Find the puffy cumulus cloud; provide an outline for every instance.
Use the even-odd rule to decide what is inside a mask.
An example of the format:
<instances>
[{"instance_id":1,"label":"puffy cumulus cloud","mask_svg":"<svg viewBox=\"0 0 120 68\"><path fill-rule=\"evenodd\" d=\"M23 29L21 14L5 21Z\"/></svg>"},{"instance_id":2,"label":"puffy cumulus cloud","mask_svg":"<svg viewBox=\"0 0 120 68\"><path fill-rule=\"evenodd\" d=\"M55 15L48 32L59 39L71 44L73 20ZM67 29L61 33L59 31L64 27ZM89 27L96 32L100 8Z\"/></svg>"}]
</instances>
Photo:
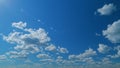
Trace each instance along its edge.
<instances>
[{"instance_id":1,"label":"puffy cumulus cloud","mask_svg":"<svg viewBox=\"0 0 120 68\"><path fill-rule=\"evenodd\" d=\"M19 38L20 32L12 32L7 36L3 36L3 39L8 42L11 43L20 43L21 41Z\"/></svg>"},{"instance_id":2,"label":"puffy cumulus cloud","mask_svg":"<svg viewBox=\"0 0 120 68\"><path fill-rule=\"evenodd\" d=\"M48 43L50 40L50 39L47 34L47 33L44 29L40 28L39 29L25 28L27 25L27 23L19 22L18 23L14 23L11 25L17 28L19 28L23 30L23 32L19 32L15 31L9 33L8 36L3 35L3 39L9 43L17 45L15 47L14 45L14 50L16 51L8 52L8 54L9 54L11 58L21 57L25 57L30 54L34 53L41 52L41 49L47 46L49 46ZM23 33L24 32L26 33Z\"/></svg>"},{"instance_id":3,"label":"puffy cumulus cloud","mask_svg":"<svg viewBox=\"0 0 120 68\"><path fill-rule=\"evenodd\" d=\"M7 55L11 58L27 58L28 53L29 54L26 50L23 50L19 51L10 51L5 54Z\"/></svg>"},{"instance_id":4,"label":"puffy cumulus cloud","mask_svg":"<svg viewBox=\"0 0 120 68\"><path fill-rule=\"evenodd\" d=\"M16 22L12 23L12 27L17 27L15 28L24 29L22 28L26 27L26 23L23 23L21 20L20 22Z\"/></svg>"},{"instance_id":5,"label":"puffy cumulus cloud","mask_svg":"<svg viewBox=\"0 0 120 68\"><path fill-rule=\"evenodd\" d=\"M114 58L119 58L120 56L120 46L116 46L118 47L114 47L114 50L117 50L117 53L113 55L108 55L109 57Z\"/></svg>"},{"instance_id":6,"label":"puffy cumulus cloud","mask_svg":"<svg viewBox=\"0 0 120 68\"><path fill-rule=\"evenodd\" d=\"M82 55L81 53L81 57L86 57L93 56L97 54L96 51L92 50L94 49L88 48L90 49L86 50L85 51Z\"/></svg>"},{"instance_id":7,"label":"puffy cumulus cloud","mask_svg":"<svg viewBox=\"0 0 120 68\"><path fill-rule=\"evenodd\" d=\"M38 54L37 57L43 59L49 59L51 57L47 54Z\"/></svg>"},{"instance_id":8,"label":"puffy cumulus cloud","mask_svg":"<svg viewBox=\"0 0 120 68\"><path fill-rule=\"evenodd\" d=\"M103 35L109 40L113 43L120 43L120 20L113 22L113 24L109 25L108 26L106 30L103 30Z\"/></svg>"},{"instance_id":9,"label":"puffy cumulus cloud","mask_svg":"<svg viewBox=\"0 0 120 68\"><path fill-rule=\"evenodd\" d=\"M112 63L110 59L111 58L106 58L105 56L102 60L101 64L108 64Z\"/></svg>"},{"instance_id":10,"label":"puffy cumulus cloud","mask_svg":"<svg viewBox=\"0 0 120 68\"><path fill-rule=\"evenodd\" d=\"M19 51L20 50L25 50L30 52L31 53L41 52L40 51L40 49L35 45L27 45L29 46L23 45L18 45L14 47L14 49Z\"/></svg>"},{"instance_id":11,"label":"puffy cumulus cloud","mask_svg":"<svg viewBox=\"0 0 120 68\"><path fill-rule=\"evenodd\" d=\"M55 52L60 53L65 53L63 54L70 52L65 48L57 46L59 47L57 47L54 45L52 44L48 46L44 49L47 51Z\"/></svg>"},{"instance_id":12,"label":"puffy cumulus cloud","mask_svg":"<svg viewBox=\"0 0 120 68\"><path fill-rule=\"evenodd\" d=\"M3 55L0 55L0 60L9 59L13 60L13 58L16 59L22 59L25 64L26 65L16 66L8 66L8 67L9 68L41 68L39 67L44 68L100 68L104 66L104 68L119 68L120 64L112 63L111 59L120 57L120 47L118 46L111 50L115 50L115 53L117 50L117 53L113 55L106 55L109 53L107 53L111 47L107 47L109 46L103 44L99 44L98 53L100 54L97 54L97 52L91 48L90 48L86 50L82 53L76 55L74 54L69 54L69 52L66 48L58 46L55 45L50 42L51 41L50 37L49 37L47 32L42 28L35 29L31 28L25 28L27 27L27 23L19 22L17 23L13 23L12 26L20 29L20 31L17 31L18 29L11 32L7 35L2 34L4 40L9 43L13 45L14 45L12 49L11 49ZM110 40L115 39L114 42L119 42L119 29L118 20L115 24L114 22L113 24L108 26L108 29L103 31L103 35ZM28 57L32 55L36 58L34 59L38 59L37 63L38 62L39 62L38 64ZM105 53L101 55L103 55L106 57L100 57L100 59L98 56L102 54L100 53ZM24 61L24 59L28 59L29 60L28 61ZM99 58L99 59L96 58L96 56ZM3 68L7 68L7 67L3 67ZM47 66L45 65L46 63L47 65ZM29 59L31 60L30 62ZM27 63L29 64L26 64Z\"/></svg>"},{"instance_id":13,"label":"puffy cumulus cloud","mask_svg":"<svg viewBox=\"0 0 120 68\"><path fill-rule=\"evenodd\" d=\"M71 61L72 60L79 62L77 61L82 62L92 61L90 63L94 62L93 61L92 56L93 56L97 55L96 51L92 50L94 49L89 48L88 50L85 50L85 52L81 54L77 55L68 55L70 56L68 57Z\"/></svg>"},{"instance_id":14,"label":"puffy cumulus cloud","mask_svg":"<svg viewBox=\"0 0 120 68\"><path fill-rule=\"evenodd\" d=\"M108 4L106 4L101 8L100 8L96 11L101 14L99 15L109 15L113 13L115 10L116 12L116 6L112 3Z\"/></svg>"},{"instance_id":15,"label":"puffy cumulus cloud","mask_svg":"<svg viewBox=\"0 0 120 68\"><path fill-rule=\"evenodd\" d=\"M58 51L61 53L68 53L69 52L66 48L60 47L58 47Z\"/></svg>"},{"instance_id":16,"label":"puffy cumulus cloud","mask_svg":"<svg viewBox=\"0 0 120 68\"><path fill-rule=\"evenodd\" d=\"M99 44L99 48L97 49L99 52L104 54L109 52L111 48L106 45L102 44Z\"/></svg>"},{"instance_id":17,"label":"puffy cumulus cloud","mask_svg":"<svg viewBox=\"0 0 120 68\"><path fill-rule=\"evenodd\" d=\"M47 51L56 51L57 49L55 45L52 44L48 46L44 49Z\"/></svg>"},{"instance_id":18,"label":"puffy cumulus cloud","mask_svg":"<svg viewBox=\"0 0 120 68\"><path fill-rule=\"evenodd\" d=\"M59 55L62 53L68 53L68 50L66 48L60 47L58 45L58 47L51 43L50 42L50 36L49 38L48 34L44 29L40 28L36 29L30 28L25 28L27 27L27 23L21 22L16 22L12 23L12 26L20 29L22 31L20 32L19 32L15 30L11 32L7 35L1 35L3 36L3 40L4 40L9 43L12 44L16 45L14 46L12 51L7 52L6 55L10 57L8 58L27 58L28 56L29 55L37 53L41 53L36 56L38 58L42 58L44 61L46 57L46 61L47 60L49 56L49 58L51 57L47 54L50 54L52 51L53 53L51 54L55 55L57 54L55 53L59 53ZM46 54L41 54L44 53Z\"/></svg>"}]
</instances>

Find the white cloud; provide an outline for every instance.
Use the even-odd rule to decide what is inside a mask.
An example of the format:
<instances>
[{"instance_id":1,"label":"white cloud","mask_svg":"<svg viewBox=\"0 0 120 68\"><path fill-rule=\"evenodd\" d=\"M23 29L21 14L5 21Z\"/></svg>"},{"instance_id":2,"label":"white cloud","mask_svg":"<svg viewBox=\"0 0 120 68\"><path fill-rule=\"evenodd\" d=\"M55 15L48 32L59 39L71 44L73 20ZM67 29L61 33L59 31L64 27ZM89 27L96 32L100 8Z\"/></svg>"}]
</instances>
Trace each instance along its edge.
<instances>
[{"instance_id":1,"label":"white cloud","mask_svg":"<svg viewBox=\"0 0 120 68\"><path fill-rule=\"evenodd\" d=\"M81 54L77 55L69 55L68 59L69 58L71 60L83 62L85 62L85 60L90 60L93 61L91 57L97 55L96 51L92 50L94 49L89 48L88 50L85 50L85 52ZM87 62L88 61L86 61L86 62Z\"/></svg>"},{"instance_id":2,"label":"white cloud","mask_svg":"<svg viewBox=\"0 0 120 68\"><path fill-rule=\"evenodd\" d=\"M45 50L50 51L56 51L57 49L55 45L52 44L50 45L45 48Z\"/></svg>"},{"instance_id":3,"label":"white cloud","mask_svg":"<svg viewBox=\"0 0 120 68\"><path fill-rule=\"evenodd\" d=\"M47 34L47 32L43 29L42 28L36 29L28 28L30 29L24 28L28 25L27 24L22 22L17 22L19 23L13 23L12 26L17 27L23 30L23 32L20 32L14 31L8 34L8 36L2 35L4 40L8 42L9 43L17 45L15 46L14 47L15 51L9 52L8 52L10 56L11 54L11 58L20 57L26 57L27 54L30 54L40 52L42 47L50 46L47 44L50 40L50 39ZM24 32L26 33L23 33Z\"/></svg>"},{"instance_id":4,"label":"white cloud","mask_svg":"<svg viewBox=\"0 0 120 68\"><path fill-rule=\"evenodd\" d=\"M84 53L79 55L79 56L83 57L87 57L96 55L97 54L96 51L92 50L94 49L89 48L87 51L86 49Z\"/></svg>"},{"instance_id":5,"label":"white cloud","mask_svg":"<svg viewBox=\"0 0 120 68\"><path fill-rule=\"evenodd\" d=\"M60 47L58 47L59 52L62 53L68 53L69 52L66 48Z\"/></svg>"},{"instance_id":6,"label":"white cloud","mask_svg":"<svg viewBox=\"0 0 120 68\"><path fill-rule=\"evenodd\" d=\"M51 57L47 54L38 54L37 57L43 59L49 59Z\"/></svg>"},{"instance_id":7,"label":"white cloud","mask_svg":"<svg viewBox=\"0 0 120 68\"><path fill-rule=\"evenodd\" d=\"M107 64L111 63L110 59L105 57L105 58L102 59L102 64Z\"/></svg>"},{"instance_id":8,"label":"white cloud","mask_svg":"<svg viewBox=\"0 0 120 68\"><path fill-rule=\"evenodd\" d=\"M109 40L114 43L120 43L120 20L113 22L113 24L112 25L108 25L107 29L105 30L103 30L103 35Z\"/></svg>"},{"instance_id":9,"label":"white cloud","mask_svg":"<svg viewBox=\"0 0 120 68\"><path fill-rule=\"evenodd\" d=\"M76 55L75 54L71 55L67 54L69 51L68 52L67 48L57 46L51 43L50 40L51 40L48 34L45 30L41 28L37 29L30 28L26 28L27 24L23 23L21 23L26 25L22 26L24 25L20 26L18 23L20 22L13 24L12 26L20 29L21 32L14 31L9 33L8 35L4 35L2 34L4 40L8 42L9 43L14 44L13 48L4 55L0 55L0 58L1 60L6 59L6 55L8 59L9 58L15 58L13 59L23 58L25 59L29 57L29 55L35 55L39 62L45 64L43 63L49 64L53 64L51 63L58 64L59 65L56 65L58 68L68 68L68 65L70 65L69 68L74 68L72 67L81 68L101 68L101 66L103 66L106 68L108 68L111 63L109 59L110 57L112 58L116 58L120 57L120 47L115 47L115 49L117 52L117 53L113 55L109 55L109 58L107 57L108 58L101 57L102 60L99 61L98 59L96 61L94 58L97 55L97 57L99 58L97 54L94 50L90 48L84 52ZM103 35L110 40L114 38L115 40L116 38L115 42L120 42L118 36L119 38L119 24L117 23L120 21L116 21L118 22L111 25L108 26L108 29L103 31ZM106 56L106 54L110 49L111 48L106 45L102 44L99 44L99 48L98 49L99 53L104 53L105 54L102 54ZM32 68L36 67L37 68L39 67L44 68L56 68L55 65L51 66L52 67L45 67L45 65L43 66L36 65L31 67ZM22 68L26 68L26 64L25 66L21 67ZM30 68L30 66L29 64L28 68ZM59 67L57 66L60 65L62 65ZM115 36L116 34L117 36L117 37ZM35 62L30 63L31 64ZM115 67L114 64L113 67ZM109 65L107 66L104 65ZM117 68L117 64L116 67ZM14 68L13 66L12 68ZM119 67L119 64L118 65Z\"/></svg>"},{"instance_id":10,"label":"white cloud","mask_svg":"<svg viewBox=\"0 0 120 68\"><path fill-rule=\"evenodd\" d=\"M15 28L24 29L22 28L26 27L26 23L24 23L21 21L19 22L14 22L12 23L12 27L17 27Z\"/></svg>"},{"instance_id":11,"label":"white cloud","mask_svg":"<svg viewBox=\"0 0 120 68\"><path fill-rule=\"evenodd\" d=\"M40 49L35 45L18 45L13 48L16 50L26 50L31 53L41 52L40 51Z\"/></svg>"},{"instance_id":12,"label":"white cloud","mask_svg":"<svg viewBox=\"0 0 120 68\"><path fill-rule=\"evenodd\" d=\"M109 52L111 48L106 45L102 44L99 44L99 48L97 49L99 52L104 54Z\"/></svg>"},{"instance_id":13,"label":"white cloud","mask_svg":"<svg viewBox=\"0 0 120 68\"><path fill-rule=\"evenodd\" d=\"M3 34L3 39L8 42L11 43L20 43L21 41L19 38L20 32L11 32L8 36L4 36Z\"/></svg>"},{"instance_id":14,"label":"white cloud","mask_svg":"<svg viewBox=\"0 0 120 68\"><path fill-rule=\"evenodd\" d=\"M23 51L10 51L6 53L10 58L27 58L28 53L29 54L26 50L21 50Z\"/></svg>"},{"instance_id":15,"label":"white cloud","mask_svg":"<svg viewBox=\"0 0 120 68\"><path fill-rule=\"evenodd\" d=\"M111 4L106 4L101 8L100 8L96 11L101 14L99 15L109 15L113 13L115 10L116 12L116 6L114 4L110 3Z\"/></svg>"},{"instance_id":16,"label":"white cloud","mask_svg":"<svg viewBox=\"0 0 120 68\"><path fill-rule=\"evenodd\" d=\"M114 55L108 55L109 57L114 58L119 58L120 56L120 46L118 46L113 49L117 50L117 53Z\"/></svg>"}]
</instances>

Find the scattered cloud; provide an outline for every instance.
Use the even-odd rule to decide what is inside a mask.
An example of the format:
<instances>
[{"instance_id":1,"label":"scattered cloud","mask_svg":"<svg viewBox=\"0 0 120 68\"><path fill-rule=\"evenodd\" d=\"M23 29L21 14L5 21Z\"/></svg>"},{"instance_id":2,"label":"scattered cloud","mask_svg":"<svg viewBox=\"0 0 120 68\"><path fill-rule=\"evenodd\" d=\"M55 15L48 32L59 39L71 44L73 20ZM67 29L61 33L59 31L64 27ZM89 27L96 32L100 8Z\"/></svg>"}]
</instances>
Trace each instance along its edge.
<instances>
[{"instance_id":1,"label":"scattered cloud","mask_svg":"<svg viewBox=\"0 0 120 68\"><path fill-rule=\"evenodd\" d=\"M120 43L120 20L116 21L112 23L114 24L109 25L111 24L109 24L106 30L103 30L103 36L104 36L113 43Z\"/></svg>"},{"instance_id":2,"label":"scattered cloud","mask_svg":"<svg viewBox=\"0 0 120 68\"><path fill-rule=\"evenodd\" d=\"M44 49L47 51L56 51L57 49L55 45L52 44L48 46Z\"/></svg>"},{"instance_id":3,"label":"scattered cloud","mask_svg":"<svg viewBox=\"0 0 120 68\"><path fill-rule=\"evenodd\" d=\"M118 51L117 52L117 53L113 55L108 55L109 57L114 58L119 58L120 56L120 46L118 46L113 49Z\"/></svg>"},{"instance_id":4,"label":"scattered cloud","mask_svg":"<svg viewBox=\"0 0 120 68\"><path fill-rule=\"evenodd\" d=\"M38 54L37 57L43 59L49 59L51 57L47 54Z\"/></svg>"},{"instance_id":5,"label":"scattered cloud","mask_svg":"<svg viewBox=\"0 0 120 68\"><path fill-rule=\"evenodd\" d=\"M23 23L21 20L20 22L16 22L12 23L12 27L17 27L15 28L24 29L22 28L26 27L26 23Z\"/></svg>"},{"instance_id":6,"label":"scattered cloud","mask_svg":"<svg viewBox=\"0 0 120 68\"><path fill-rule=\"evenodd\" d=\"M115 10L116 12L116 6L112 3L108 4L106 4L101 8L100 8L96 11L101 14L99 15L109 15L113 13Z\"/></svg>"},{"instance_id":7,"label":"scattered cloud","mask_svg":"<svg viewBox=\"0 0 120 68\"><path fill-rule=\"evenodd\" d=\"M47 68L43 65L46 64L50 65L49 68L55 68L55 65L60 65L59 68L68 68L68 65L70 65L69 68L74 68L72 67L81 68L101 68L101 66L104 66L106 68L110 67L111 68L115 67L118 68L120 67L116 67L120 65L120 64L116 64L112 65L114 63L110 60L113 59L120 57L120 46L114 47L114 49L104 44L99 44L98 51L98 52L90 48L86 50L82 53L78 54L70 54L67 48L62 47L58 46L55 45L50 42L51 40L51 38L49 37L47 32L42 28L35 29L31 28L25 28L27 27L27 23L21 22L17 22L12 24L13 27L18 28L18 29L11 32L7 35L2 34L4 40L9 43L15 46L10 46L13 47L12 50L10 50L3 55L0 55L0 60L11 59L11 58L18 59L26 59L29 61L23 61L26 63L30 64L34 64L34 61L28 59L28 58L30 55L34 55L38 60L39 64L35 63L35 65L31 67L32 68L39 66L42 68ZM119 43L120 42L118 37L119 35L119 26L118 28L120 21L119 23L119 20L113 23L113 24L108 26L107 30L103 30L103 35L111 41L115 43ZM109 55L108 51L112 50L117 53L113 55ZM99 56L99 54L101 54L105 56L100 58L98 59L94 57ZM23 65L23 68L27 66L27 65ZM16 31L19 29L20 29L20 31ZM29 65L30 66L29 64L28 66L28 68L30 68ZM13 66L12 68L14 68Z\"/></svg>"},{"instance_id":8,"label":"scattered cloud","mask_svg":"<svg viewBox=\"0 0 120 68\"><path fill-rule=\"evenodd\" d=\"M69 59L72 60L81 60L79 61L87 59L93 56L97 55L96 51L92 50L94 49L89 48L88 50L85 50L85 52L81 54L77 55L69 55Z\"/></svg>"},{"instance_id":9,"label":"scattered cloud","mask_svg":"<svg viewBox=\"0 0 120 68\"><path fill-rule=\"evenodd\" d=\"M61 53L68 53L69 52L66 48L60 47L58 47L58 51Z\"/></svg>"},{"instance_id":10,"label":"scattered cloud","mask_svg":"<svg viewBox=\"0 0 120 68\"><path fill-rule=\"evenodd\" d=\"M102 44L99 44L99 48L97 49L99 52L104 54L109 52L111 48L106 45Z\"/></svg>"}]
</instances>

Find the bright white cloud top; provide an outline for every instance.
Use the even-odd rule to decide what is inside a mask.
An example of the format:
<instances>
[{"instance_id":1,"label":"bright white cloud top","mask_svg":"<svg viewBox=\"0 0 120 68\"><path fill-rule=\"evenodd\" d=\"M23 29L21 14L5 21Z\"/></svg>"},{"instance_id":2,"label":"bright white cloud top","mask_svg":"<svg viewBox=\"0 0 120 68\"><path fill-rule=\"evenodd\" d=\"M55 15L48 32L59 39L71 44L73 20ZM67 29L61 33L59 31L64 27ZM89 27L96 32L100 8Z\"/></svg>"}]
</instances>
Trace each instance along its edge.
<instances>
[{"instance_id":1,"label":"bright white cloud top","mask_svg":"<svg viewBox=\"0 0 120 68\"><path fill-rule=\"evenodd\" d=\"M101 8L100 8L96 11L101 14L99 15L109 15L113 13L115 11L116 11L117 8L116 7L114 4L110 3L111 4L106 4Z\"/></svg>"}]
</instances>

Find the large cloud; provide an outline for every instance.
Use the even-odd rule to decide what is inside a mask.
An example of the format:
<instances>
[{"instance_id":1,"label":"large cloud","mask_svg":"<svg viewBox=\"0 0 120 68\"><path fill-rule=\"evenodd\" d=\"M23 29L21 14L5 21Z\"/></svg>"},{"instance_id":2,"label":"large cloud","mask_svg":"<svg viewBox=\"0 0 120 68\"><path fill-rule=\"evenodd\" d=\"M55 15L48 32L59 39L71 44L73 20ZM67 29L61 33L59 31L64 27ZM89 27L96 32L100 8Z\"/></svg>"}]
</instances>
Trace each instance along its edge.
<instances>
[{"instance_id":1,"label":"large cloud","mask_svg":"<svg viewBox=\"0 0 120 68\"><path fill-rule=\"evenodd\" d=\"M110 3L111 4L106 4L101 8L100 8L96 11L101 14L99 15L109 15L113 13L115 10L116 12L116 6L114 4Z\"/></svg>"},{"instance_id":2,"label":"large cloud","mask_svg":"<svg viewBox=\"0 0 120 68\"><path fill-rule=\"evenodd\" d=\"M108 26L106 30L103 30L103 35L109 40L114 43L120 43L120 20L113 22L113 24L109 25Z\"/></svg>"},{"instance_id":3,"label":"large cloud","mask_svg":"<svg viewBox=\"0 0 120 68\"><path fill-rule=\"evenodd\" d=\"M36 29L30 28L26 28L27 24L28 23L19 22L16 22L12 23L12 26L20 29L21 30L23 31L21 32L15 31L11 32L6 36L7 35L3 35L3 39L9 43L16 45L15 47L14 45L14 50L10 51L5 54L10 55L10 58L26 58L29 54L38 53L47 52L45 51L49 52L47 51L51 52L53 51L56 53L54 54L59 53L68 53L68 50L67 49L62 47L58 47L50 43L50 37L49 37L47 32L43 29L42 28ZM41 55L39 53L39 55L37 57Z\"/></svg>"}]
</instances>

